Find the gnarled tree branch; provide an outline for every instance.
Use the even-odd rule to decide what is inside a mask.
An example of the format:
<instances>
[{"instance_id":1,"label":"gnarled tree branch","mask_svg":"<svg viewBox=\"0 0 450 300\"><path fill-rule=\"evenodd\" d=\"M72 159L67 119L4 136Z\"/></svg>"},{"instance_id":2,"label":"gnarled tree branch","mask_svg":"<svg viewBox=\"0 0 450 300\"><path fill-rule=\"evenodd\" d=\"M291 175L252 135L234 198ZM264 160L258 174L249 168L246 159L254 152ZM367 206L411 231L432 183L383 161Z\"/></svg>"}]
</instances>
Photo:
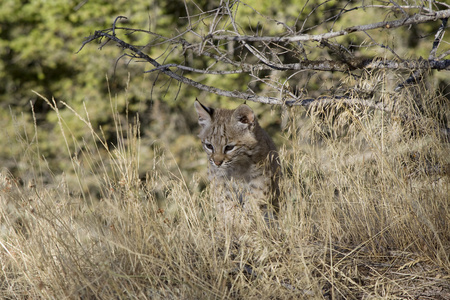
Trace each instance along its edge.
<instances>
[{"instance_id":1,"label":"gnarled tree branch","mask_svg":"<svg viewBox=\"0 0 450 300\"><path fill-rule=\"evenodd\" d=\"M147 73L160 72L179 82L217 95L276 105L299 106L310 106L328 104L339 101L361 105L377 109L390 110L381 103L376 103L364 97L330 96L305 99L290 91L282 80L273 84L259 75L274 72L293 74L305 71L336 71L346 73L363 70L399 70L412 72L411 77L397 87L397 91L409 84L416 82L422 78L426 70L450 71L450 60L443 59L450 51L445 51L438 57L437 50L443 38L447 20L450 15L450 9L434 11L429 8L420 11L427 12L409 16L405 10L411 6L392 6L386 9L400 9L406 17L396 20L363 25L356 25L337 31L332 31L319 34L297 34L284 23L288 33L284 36L250 36L239 33L241 29L235 19L236 15L227 5L200 16L196 24L189 18L189 26L174 37L167 37L148 31L130 28L117 27L116 23L120 17L114 21L113 28L97 31L84 42L79 51L87 44L95 40L107 39L100 47L112 40L124 49L131 51L127 56L138 59L142 59L154 66ZM358 32L364 32L378 28L390 29L439 20L443 21L436 35L428 59L403 59L391 49L395 59L358 57L345 47L330 41L330 39ZM207 85L181 75L177 71L220 76L247 73L257 82L270 87L270 94L278 94L278 97L259 95L250 88L246 91L227 90ZM213 63L208 67L200 68L173 62L162 64L145 52L148 48L159 46L163 44L178 45L182 47L184 54L188 51L197 57ZM336 59L308 60L302 43L309 41L321 41L320 46L337 55ZM129 33L142 32L156 37L154 43L139 47L126 42L117 36L119 29ZM201 34L195 30L209 16L212 20L207 35ZM219 26L220 22L233 27L232 31ZM374 45L382 48L387 46L378 43L369 35ZM348 12L366 8L362 6L344 10ZM229 49L224 49L223 40L227 43ZM187 39L188 35L193 35L195 39ZM335 18L341 17L344 13L338 13ZM292 57L296 57L298 62L292 62ZM290 55L291 59L285 59L284 55ZM239 55L233 54L237 50L241 51ZM289 79L294 75L288 75Z\"/></svg>"}]
</instances>

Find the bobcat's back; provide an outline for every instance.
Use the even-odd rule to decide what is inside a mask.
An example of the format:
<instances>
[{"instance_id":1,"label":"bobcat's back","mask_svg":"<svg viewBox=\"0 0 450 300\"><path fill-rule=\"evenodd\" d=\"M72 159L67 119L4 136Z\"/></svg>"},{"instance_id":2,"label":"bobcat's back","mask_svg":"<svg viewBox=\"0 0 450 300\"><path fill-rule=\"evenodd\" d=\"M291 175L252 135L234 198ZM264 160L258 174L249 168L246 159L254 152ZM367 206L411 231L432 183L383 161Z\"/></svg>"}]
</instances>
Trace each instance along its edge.
<instances>
[{"instance_id":1,"label":"bobcat's back","mask_svg":"<svg viewBox=\"0 0 450 300\"><path fill-rule=\"evenodd\" d=\"M255 115L251 108L244 104L233 110L208 108L196 101L195 106L199 119L199 123L202 127L199 136L202 141L203 147L208 156L209 164L208 174L214 189L222 189L229 199L233 198L239 201L245 210L251 211L256 207L264 210L273 208L278 211L278 202L279 190L278 183L280 170L276 148L271 138L259 125Z\"/></svg>"}]
</instances>

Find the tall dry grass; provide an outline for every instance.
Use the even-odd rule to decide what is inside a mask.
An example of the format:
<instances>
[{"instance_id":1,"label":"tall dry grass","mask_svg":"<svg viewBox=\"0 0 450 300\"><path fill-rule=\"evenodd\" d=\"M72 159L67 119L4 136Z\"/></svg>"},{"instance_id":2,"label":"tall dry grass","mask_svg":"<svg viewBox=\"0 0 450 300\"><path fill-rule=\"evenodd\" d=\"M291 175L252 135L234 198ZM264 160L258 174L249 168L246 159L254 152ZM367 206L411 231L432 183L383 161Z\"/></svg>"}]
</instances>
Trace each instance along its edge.
<instances>
[{"instance_id":1,"label":"tall dry grass","mask_svg":"<svg viewBox=\"0 0 450 300\"><path fill-rule=\"evenodd\" d=\"M84 141L74 141L54 101L46 100L59 118L61 131L67 142L67 156L73 168L63 174L53 174L39 152L39 130L35 124L34 138L24 138L18 127L16 141L24 149L20 161L30 166L20 179L3 168L0 180L0 261L0 297L7 299L229 299L256 298L359 299L450 298L450 265L449 142L440 129L448 126L449 103L445 98L428 93L422 86L415 92L406 92L399 96L381 95L380 101L395 103L393 112L374 111L342 105L306 110L299 108L291 110L288 124L282 135L283 144L280 148L283 170L283 204L277 226L240 228L240 235L218 223L208 188L203 191L204 175L184 176L167 150L155 148L152 167L144 180L139 175L142 147L138 119L123 125L112 104L111 114L116 115L117 145L107 145L101 133L90 125L87 112L75 112L89 134ZM77 145L80 150L74 154L71 144ZM85 143L90 138L96 143Z\"/></svg>"}]
</instances>

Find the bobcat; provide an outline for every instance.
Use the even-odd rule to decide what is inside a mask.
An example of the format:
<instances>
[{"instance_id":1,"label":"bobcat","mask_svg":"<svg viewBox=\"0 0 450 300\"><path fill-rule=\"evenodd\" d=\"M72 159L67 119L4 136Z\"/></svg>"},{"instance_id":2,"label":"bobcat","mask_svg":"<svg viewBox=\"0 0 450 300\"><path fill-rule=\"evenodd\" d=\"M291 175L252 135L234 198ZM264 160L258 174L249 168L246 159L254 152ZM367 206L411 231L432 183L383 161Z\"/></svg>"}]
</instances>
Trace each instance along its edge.
<instances>
[{"instance_id":1,"label":"bobcat","mask_svg":"<svg viewBox=\"0 0 450 300\"><path fill-rule=\"evenodd\" d=\"M247 214L253 214L258 210L262 211L266 220L273 218L273 212L278 212L278 207L280 166L278 160L278 155L275 145L270 137L260 126L252 109L244 103L233 110L208 108L196 100L195 106L198 116L198 122L201 127L200 138L209 161L208 177L212 184L215 195L217 206L225 215L226 220L231 217L235 219L236 209Z\"/></svg>"}]
</instances>

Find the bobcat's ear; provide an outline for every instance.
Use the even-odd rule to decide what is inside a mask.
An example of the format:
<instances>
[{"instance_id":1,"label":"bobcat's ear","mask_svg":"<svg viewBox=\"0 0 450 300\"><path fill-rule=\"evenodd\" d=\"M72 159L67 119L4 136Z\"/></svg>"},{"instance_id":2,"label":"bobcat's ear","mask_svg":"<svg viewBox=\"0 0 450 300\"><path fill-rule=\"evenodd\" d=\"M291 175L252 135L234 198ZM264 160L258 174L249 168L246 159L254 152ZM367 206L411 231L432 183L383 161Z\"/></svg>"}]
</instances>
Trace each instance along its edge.
<instances>
[{"instance_id":1,"label":"bobcat's ear","mask_svg":"<svg viewBox=\"0 0 450 300\"><path fill-rule=\"evenodd\" d=\"M242 127L252 130L255 124L255 115L253 111L248 105L244 104L242 104L234 111L233 116L236 120L239 126Z\"/></svg>"},{"instance_id":2,"label":"bobcat's ear","mask_svg":"<svg viewBox=\"0 0 450 300\"><path fill-rule=\"evenodd\" d=\"M207 125L211 124L212 117L214 110L214 109L207 107L203 106L197 99L194 104L196 110L198 115L198 122L200 126L204 127Z\"/></svg>"}]
</instances>

